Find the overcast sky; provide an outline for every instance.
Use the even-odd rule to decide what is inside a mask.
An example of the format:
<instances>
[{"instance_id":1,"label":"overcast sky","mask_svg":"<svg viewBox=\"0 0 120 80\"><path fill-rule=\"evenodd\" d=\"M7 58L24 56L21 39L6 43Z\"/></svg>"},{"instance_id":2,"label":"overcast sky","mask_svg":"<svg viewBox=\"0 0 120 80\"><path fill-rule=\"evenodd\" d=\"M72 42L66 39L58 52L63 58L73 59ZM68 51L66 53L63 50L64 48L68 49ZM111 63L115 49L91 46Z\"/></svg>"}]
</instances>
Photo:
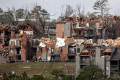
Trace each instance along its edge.
<instances>
[{"instance_id":1,"label":"overcast sky","mask_svg":"<svg viewBox=\"0 0 120 80\"><path fill-rule=\"evenodd\" d=\"M45 9L52 15L51 18L56 18L60 15L61 11L62 11L61 6L68 4L70 5L74 8L76 8L76 6L81 4L82 9L84 6L85 12L91 12L95 11L93 9L94 2L97 0L0 0L0 6L3 10L7 10L9 8L15 7L16 9L21 8L27 9L26 8L29 10L31 9L36 5L34 4L40 5ZM120 4L120 0L108 0L110 9L110 13L114 14L119 13L120 13L120 6L119 6Z\"/></svg>"}]
</instances>

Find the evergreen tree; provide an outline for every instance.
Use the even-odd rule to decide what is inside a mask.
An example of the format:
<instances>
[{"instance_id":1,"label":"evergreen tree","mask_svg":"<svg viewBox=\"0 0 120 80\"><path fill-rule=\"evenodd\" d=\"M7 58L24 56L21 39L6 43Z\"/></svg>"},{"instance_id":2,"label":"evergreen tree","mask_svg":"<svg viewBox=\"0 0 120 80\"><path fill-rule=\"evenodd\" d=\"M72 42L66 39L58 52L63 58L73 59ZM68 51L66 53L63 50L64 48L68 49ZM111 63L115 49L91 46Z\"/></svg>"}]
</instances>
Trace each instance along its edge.
<instances>
[{"instance_id":1,"label":"evergreen tree","mask_svg":"<svg viewBox=\"0 0 120 80\"><path fill-rule=\"evenodd\" d=\"M59 78L59 77L63 77L64 75L63 71L58 69L53 69L51 72L51 73L55 79L56 80L60 79Z\"/></svg>"},{"instance_id":2,"label":"evergreen tree","mask_svg":"<svg viewBox=\"0 0 120 80\"><path fill-rule=\"evenodd\" d=\"M99 10L101 14L102 18L107 11L108 13L109 8L107 7L108 3L108 1L106 0L97 0L94 5L94 7L93 5L94 10Z\"/></svg>"},{"instance_id":3,"label":"evergreen tree","mask_svg":"<svg viewBox=\"0 0 120 80\"><path fill-rule=\"evenodd\" d=\"M105 76L104 77L102 69L99 68L95 65L89 65L91 66L86 66L86 67L79 71L79 75L77 76L76 80L104 80Z\"/></svg>"}]
</instances>

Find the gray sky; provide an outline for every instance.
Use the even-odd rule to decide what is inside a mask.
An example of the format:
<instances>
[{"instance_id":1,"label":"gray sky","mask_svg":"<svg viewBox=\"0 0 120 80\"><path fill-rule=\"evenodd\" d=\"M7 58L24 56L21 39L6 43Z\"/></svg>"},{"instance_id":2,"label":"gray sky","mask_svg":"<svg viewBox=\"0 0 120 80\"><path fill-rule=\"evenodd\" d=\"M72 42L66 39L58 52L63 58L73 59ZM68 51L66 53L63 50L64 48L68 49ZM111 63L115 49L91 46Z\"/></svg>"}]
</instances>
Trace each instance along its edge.
<instances>
[{"instance_id":1,"label":"gray sky","mask_svg":"<svg viewBox=\"0 0 120 80\"><path fill-rule=\"evenodd\" d=\"M52 18L56 18L60 15L61 11L62 11L61 6L68 4L72 6L74 8L76 8L76 6L81 4L82 9L84 6L85 12L91 12L95 11L93 9L94 2L97 0L0 0L0 7L5 10L7 10L7 8L10 8L15 7L16 9L21 8L27 9L26 8L29 10L33 8L35 4L43 6L41 7L45 9L52 15L55 15L50 17ZM119 4L120 6L120 0L108 0L110 9L110 13L114 14L119 13L120 13L120 9Z\"/></svg>"}]
</instances>

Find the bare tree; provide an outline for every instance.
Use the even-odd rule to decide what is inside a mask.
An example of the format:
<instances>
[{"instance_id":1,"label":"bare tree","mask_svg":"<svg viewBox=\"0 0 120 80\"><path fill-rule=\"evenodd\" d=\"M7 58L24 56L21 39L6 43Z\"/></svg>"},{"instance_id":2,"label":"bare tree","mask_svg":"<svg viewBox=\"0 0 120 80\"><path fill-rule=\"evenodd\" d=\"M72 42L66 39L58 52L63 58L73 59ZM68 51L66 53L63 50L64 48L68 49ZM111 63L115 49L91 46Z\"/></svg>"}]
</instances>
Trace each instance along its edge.
<instances>
[{"instance_id":1,"label":"bare tree","mask_svg":"<svg viewBox=\"0 0 120 80\"><path fill-rule=\"evenodd\" d=\"M61 7L61 18L63 16L63 12L64 6L63 4Z\"/></svg>"},{"instance_id":2,"label":"bare tree","mask_svg":"<svg viewBox=\"0 0 120 80\"><path fill-rule=\"evenodd\" d=\"M66 17L68 17L72 15L73 14L73 10L72 6L68 5L66 5L65 16Z\"/></svg>"},{"instance_id":3,"label":"bare tree","mask_svg":"<svg viewBox=\"0 0 120 80\"><path fill-rule=\"evenodd\" d=\"M3 12L2 8L0 8L0 14L4 13Z\"/></svg>"},{"instance_id":4,"label":"bare tree","mask_svg":"<svg viewBox=\"0 0 120 80\"><path fill-rule=\"evenodd\" d=\"M115 10L114 13L119 16L120 16L120 10Z\"/></svg>"},{"instance_id":5,"label":"bare tree","mask_svg":"<svg viewBox=\"0 0 120 80\"><path fill-rule=\"evenodd\" d=\"M85 15L85 8L83 7L82 9L81 5L82 4L78 5L77 4L76 12L77 16L82 17L86 16Z\"/></svg>"},{"instance_id":6,"label":"bare tree","mask_svg":"<svg viewBox=\"0 0 120 80\"><path fill-rule=\"evenodd\" d=\"M78 4L77 9L78 16L81 16L81 5L79 5Z\"/></svg>"},{"instance_id":7,"label":"bare tree","mask_svg":"<svg viewBox=\"0 0 120 80\"><path fill-rule=\"evenodd\" d=\"M62 9L61 17L65 18L70 16L73 15L74 11L75 10L71 7L73 6L67 5L66 5L64 10L64 6L61 7Z\"/></svg>"},{"instance_id":8,"label":"bare tree","mask_svg":"<svg viewBox=\"0 0 120 80\"><path fill-rule=\"evenodd\" d=\"M96 16L96 14L94 13L88 12L87 15L88 18L95 18Z\"/></svg>"},{"instance_id":9,"label":"bare tree","mask_svg":"<svg viewBox=\"0 0 120 80\"><path fill-rule=\"evenodd\" d=\"M39 10L36 6L34 9L37 17L38 18L41 25L42 32L39 33L42 33L44 36L45 30L44 31L45 26L44 21L42 19L40 15Z\"/></svg>"},{"instance_id":10,"label":"bare tree","mask_svg":"<svg viewBox=\"0 0 120 80\"><path fill-rule=\"evenodd\" d=\"M50 18L46 17L46 16L50 14L44 9L41 9L41 6L36 6L38 5L35 6L33 11L35 16L37 17L35 18L39 20L38 21L37 23L39 24L39 27L36 27L43 36L45 36L45 20Z\"/></svg>"}]
</instances>

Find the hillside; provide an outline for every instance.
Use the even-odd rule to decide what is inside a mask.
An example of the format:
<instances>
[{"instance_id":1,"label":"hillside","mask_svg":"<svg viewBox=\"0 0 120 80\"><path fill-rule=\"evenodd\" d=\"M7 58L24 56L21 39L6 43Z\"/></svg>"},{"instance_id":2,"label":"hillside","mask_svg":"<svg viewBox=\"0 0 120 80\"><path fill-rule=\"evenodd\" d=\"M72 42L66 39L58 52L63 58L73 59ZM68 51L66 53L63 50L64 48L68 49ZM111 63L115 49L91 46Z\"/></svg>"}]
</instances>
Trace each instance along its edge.
<instances>
[{"instance_id":1,"label":"hillside","mask_svg":"<svg viewBox=\"0 0 120 80\"><path fill-rule=\"evenodd\" d=\"M31 76L37 74L41 74L45 76L50 76L50 71L53 69L57 69L55 68L60 69L62 69L64 72L65 73L73 74L75 71L75 62L42 62L38 63L29 62L25 63L19 63L5 64L0 64L0 75L4 73L8 73L12 71L15 71L17 73L15 74L20 74L25 71L29 76Z\"/></svg>"}]
</instances>

